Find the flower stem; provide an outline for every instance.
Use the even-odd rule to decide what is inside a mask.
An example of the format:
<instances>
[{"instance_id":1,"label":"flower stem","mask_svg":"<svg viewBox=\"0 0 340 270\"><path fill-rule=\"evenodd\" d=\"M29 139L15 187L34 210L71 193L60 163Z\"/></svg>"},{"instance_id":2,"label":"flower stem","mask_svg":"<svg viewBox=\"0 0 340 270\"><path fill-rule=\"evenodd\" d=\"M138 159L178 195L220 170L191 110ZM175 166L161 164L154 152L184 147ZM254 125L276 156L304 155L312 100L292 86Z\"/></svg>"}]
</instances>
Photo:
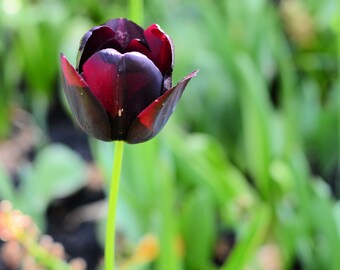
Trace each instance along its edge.
<instances>
[{"instance_id":1,"label":"flower stem","mask_svg":"<svg viewBox=\"0 0 340 270\"><path fill-rule=\"evenodd\" d=\"M144 0L129 0L129 16L131 20L137 24L142 25L144 20Z\"/></svg>"},{"instance_id":2,"label":"flower stem","mask_svg":"<svg viewBox=\"0 0 340 270\"><path fill-rule=\"evenodd\" d=\"M113 270L115 266L115 235L116 215L118 196L120 177L122 164L124 145L124 141L116 141L115 146L114 153L113 168L109 194L108 210L106 226L105 251L105 270Z\"/></svg>"}]
</instances>

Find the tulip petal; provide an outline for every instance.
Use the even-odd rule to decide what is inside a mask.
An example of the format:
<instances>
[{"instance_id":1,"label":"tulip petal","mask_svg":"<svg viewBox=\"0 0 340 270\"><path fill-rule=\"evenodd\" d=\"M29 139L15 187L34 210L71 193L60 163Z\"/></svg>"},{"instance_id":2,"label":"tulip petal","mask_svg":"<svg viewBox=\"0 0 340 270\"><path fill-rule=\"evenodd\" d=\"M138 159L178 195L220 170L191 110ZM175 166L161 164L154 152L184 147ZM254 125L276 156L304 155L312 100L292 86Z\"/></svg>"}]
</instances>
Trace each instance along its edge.
<instances>
[{"instance_id":1,"label":"tulip petal","mask_svg":"<svg viewBox=\"0 0 340 270\"><path fill-rule=\"evenodd\" d=\"M113 49L106 49L101 51L97 52L90 57L83 66L83 76L86 82L89 86L93 94L98 100L109 114L113 115L117 114L119 107L120 107L118 103L119 97L115 97L120 93L116 93L116 89L118 85L118 74L117 67L120 60L122 56L119 52Z\"/></svg>"},{"instance_id":2,"label":"tulip petal","mask_svg":"<svg viewBox=\"0 0 340 270\"><path fill-rule=\"evenodd\" d=\"M110 27L106 26L101 26L90 29L84 36L81 41L77 57L77 64L76 66L79 73L83 72L82 68L83 64L87 61L88 58L96 52L102 49L109 48L113 48L117 50L121 49L120 45L116 39L115 40L116 35L115 31L113 31Z\"/></svg>"},{"instance_id":3,"label":"tulip petal","mask_svg":"<svg viewBox=\"0 0 340 270\"><path fill-rule=\"evenodd\" d=\"M144 31L144 34L146 38L148 45L150 49L150 55L148 56L155 64L159 68L163 75L166 75L172 72L174 56L173 55L174 51L173 44L169 36L165 34L165 33L157 24L153 24Z\"/></svg>"},{"instance_id":4,"label":"tulip petal","mask_svg":"<svg viewBox=\"0 0 340 270\"><path fill-rule=\"evenodd\" d=\"M86 83L69 62L63 54L61 54L60 59L61 63L61 67L65 93L69 104L77 122L84 132L98 139L106 141L111 141L111 128L108 116L103 107L94 96Z\"/></svg>"},{"instance_id":5,"label":"tulip petal","mask_svg":"<svg viewBox=\"0 0 340 270\"><path fill-rule=\"evenodd\" d=\"M113 19L108 21L104 24L112 29L113 29L116 34L116 38L122 49L122 52L125 52L125 49L127 46L131 41L131 40L136 39L145 40L144 35L144 29L139 26L131 21L128 20L124 18L120 18L118 19Z\"/></svg>"},{"instance_id":6,"label":"tulip petal","mask_svg":"<svg viewBox=\"0 0 340 270\"><path fill-rule=\"evenodd\" d=\"M83 66L84 74L84 78L94 95L104 107L111 117L111 121L112 133L115 139L121 140L125 140L127 131L133 121L139 113L161 95L162 85L162 75L152 61L145 56L137 52L122 54L113 49L106 49L98 52L91 56Z\"/></svg>"},{"instance_id":7,"label":"tulip petal","mask_svg":"<svg viewBox=\"0 0 340 270\"><path fill-rule=\"evenodd\" d=\"M193 78L198 72L198 70L191 73L179 82L176 86L171 89L167 91L161 96L155 100L145 109L141 112L133 122L128 132L126 140L129 143L138 143L146 141L152 138L159 133L166 123L173 112L184 90L191 78Z\"/></svg>"},{"instance_id":8,"label":"tulip petal","mask_svg":"<svg viewBox=\"0 0 340 270\"><path fill-rule=\"evenodd\" d=\"M154 62L154 63L165 77L165 80L171 75L173 67L174 52L173 45L171 40L158 25L154 24L147 28L144 32L145 37L147 43L141 40L137 39L132 40L127 47L126 51L137 51L145 55Z\"/></svg>"},{"instance_id":9,"label":"tulip petal","mask_svg":"<svg viewBox=\"0 0 340 270\"><path fill-rule=\"evenodd\" d=\"M127 52L132 52L134 51L139 52L147 56L151 55L150 54L150 50L147 44L143 42L139 39L133 39L128 45L126 49Z\"/></svg>"}]
</instances>

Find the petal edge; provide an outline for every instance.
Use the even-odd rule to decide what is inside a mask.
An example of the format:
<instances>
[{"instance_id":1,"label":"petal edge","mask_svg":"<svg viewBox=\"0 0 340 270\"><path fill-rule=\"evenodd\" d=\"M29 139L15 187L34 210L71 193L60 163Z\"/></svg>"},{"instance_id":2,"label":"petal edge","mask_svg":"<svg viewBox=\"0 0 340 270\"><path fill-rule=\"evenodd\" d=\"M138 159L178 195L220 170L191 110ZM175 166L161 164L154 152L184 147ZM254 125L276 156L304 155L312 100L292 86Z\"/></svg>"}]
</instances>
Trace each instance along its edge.
<instances>
[{"instance_id":1,"label":"petal edge","mask_svg":"<svg viewBox=\"0 0 340 270\"><path fill-rule=\"evenodd\" d=\"M87 84L62 53L60 56L61 67L63 80L63 88L72 112L78 124L84 132L98 139L105 141L111 141L111 125L107 113L103 107L93 95Z\"/></svg>"},{"instance_id":2,"label":"petal edge","mask_svg":"<svg viewBox=\"0 0 340 270\"><path fill-rule=\"evenodd\" d=\"M116 39L117 41L120 45L122 49L122 52L125 52L125 49L130 42L134 39L138 39L143 40L145 39L144 34L144 30L140 26L133 22L124 18L119 18L117 19L113 19L108 21L103 25L110 27L116 34Z\"/></svg>"},{"instance_id":3,"label":"petal edge","mask_svg":"<svg viewBox=\"0 0 340 270\"><path fill-rule=\"evenodd\" d=\"M78 51L76 68L78 72L82 73L82 67L89 57L99 50L111 47L117 50L121 50L120 46L118 42L115 38L116 34L110 27L104 25L102 26L94 27L87 32L83 37L80 43L80 46Z\"/></svg>"},{"instance_id":4,"label":"petal edge","mask_svg":"<svg viewBox=\"0 0 340 270\"><path fill-rule=\"evenodd\" d=\"M128 132L126 141L131 144L140 143L148 140L152 138L158 134L164 126L172 114L182 94L191 78L195 77L199 70L196 70L181 80L176 86L171 89L167 91L161 96L154 101L138 115L131 125Z\"/></svg>"}]
</instances>

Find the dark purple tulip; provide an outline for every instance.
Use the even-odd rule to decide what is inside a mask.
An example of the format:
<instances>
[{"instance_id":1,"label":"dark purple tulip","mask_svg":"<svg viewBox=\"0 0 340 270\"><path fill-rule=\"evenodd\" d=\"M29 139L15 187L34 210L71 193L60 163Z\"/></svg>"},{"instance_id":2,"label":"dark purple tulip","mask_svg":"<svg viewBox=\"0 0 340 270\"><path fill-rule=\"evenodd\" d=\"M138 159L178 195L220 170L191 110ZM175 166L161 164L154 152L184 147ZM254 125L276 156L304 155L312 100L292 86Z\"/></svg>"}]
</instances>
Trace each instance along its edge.
<instances>
[{"instance_id":1,"label":"dark purple tulip","mask_svg":"<svg viewBox=\"0 0 340 270\"><path fill-rule=\"evenodd\" d=\"M171 40L158 25L152 25L145 30L129 20L121 18L111 20L100 26L93 28L86 33L81 41L77 61L76 69L71 65L62 53L60 58L65 92L72 111L80 127L88 134L98 139L106 141L123 140L129 143L138 143L146 141L154 137L163 127L173 112L186 86L192 77L196 75L197 71L193 72L180 81L176 86L172 87L172 75L174 60L173 44Z\"/></svg>"}]
</instances>

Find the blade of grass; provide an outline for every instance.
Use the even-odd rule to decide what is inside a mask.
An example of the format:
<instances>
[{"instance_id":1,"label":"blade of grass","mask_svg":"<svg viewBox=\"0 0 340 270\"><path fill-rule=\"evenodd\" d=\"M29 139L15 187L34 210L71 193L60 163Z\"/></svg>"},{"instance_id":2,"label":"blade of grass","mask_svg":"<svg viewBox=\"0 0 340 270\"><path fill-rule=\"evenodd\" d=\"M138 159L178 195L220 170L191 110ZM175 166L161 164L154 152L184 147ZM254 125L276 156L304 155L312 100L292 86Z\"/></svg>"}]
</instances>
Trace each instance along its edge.
<instances>
[{"instance_id":1,"label":"blade of grass","mask_svg":"<svg viewBox=\"0 0 340 270\"><path fill-rule=\"evenodd\" d=\"M296 77L295 72L296 70L292 61L291 51L289 51L287 42L283 36L279 35L275 35L275 38L273 46L273 50L277 60L280 79L281 96L282 102L283 121L285 129L285 135L284 148L285 154L288 154L295 149L300 142L300 134L298 133L299 129L298 118L299 113L298 110L299 106L298 103L299 101L296 96Z\"/></svg>"},{"instance_id":2,"label":"blade of grass","mask_svg":"<svg viewBox=\"0 0 340 270\"><path fill-rule=\"evenodd\" d=\"M338 162L337 174L339 177L340 173L340 70L338 67L338 84L336 93L337 93L336 97L338 102L337 110L338 128L337 132L338 134L338 138L337 142L338 146L338 158L337 156ZM336 29L335 29L337 37L337 52L338 66L340 66L340 0L338 0L337 3L337 12L335 12L336 16L335 20L335 25Z\"/></svg>"},{"instance_id":3,"label":"blade of grass","mask_svg":"<svg viewBox=\"0 0 340 270\"><path fill-rule=\"evenodd\" d=\"M159 162L159 171L162 172L162 179L158 182L159 186L158 188L159 192L159 209L161 217L160 232L159 231L160 239L160 252L159 257L157 261L157 269L162 270L174 269L179 270L181 269L181 266L179 258L179 250L176 250L176 236L177 228L176 216L174 212L174 205L175 189L173 181L174 180L171 165L169 159L163 157Z\"/></svg>"},{"instance_id":4,"label":"blade of grass","mask_svg":"<svg viewBox=\"0 0 340 270\"><path fill-rule=\"evenodd\" d=\"M244 237L238 240L236 245L232 251L231 255L221 269L223 270L246 269L247 264L252 260L256 252L259 247L264 241L268 233L272 218L270 208L265 205L258 205L256 208L256 214L252 216L252 218L250 221Z\"/></svg>"},{"instance_id":5,"label":"blade of grass","mask_svg":"<svg viewBox=\"0 0 340 270\"><path fill-rule=\"evenodd\" d=\"M240 82L240 99L243 122L243 128L246 157L246 160L250 169L254 181L263 197L270 200L270 184L269 171L271 147L270 142L269 130L271 127L271 120L269 116L271 115L269 100L268 99L266 86L264 80L259 73L252 60L246 54L241 54L235 57L235 62Z\"/></svg>"}]
</instances>

